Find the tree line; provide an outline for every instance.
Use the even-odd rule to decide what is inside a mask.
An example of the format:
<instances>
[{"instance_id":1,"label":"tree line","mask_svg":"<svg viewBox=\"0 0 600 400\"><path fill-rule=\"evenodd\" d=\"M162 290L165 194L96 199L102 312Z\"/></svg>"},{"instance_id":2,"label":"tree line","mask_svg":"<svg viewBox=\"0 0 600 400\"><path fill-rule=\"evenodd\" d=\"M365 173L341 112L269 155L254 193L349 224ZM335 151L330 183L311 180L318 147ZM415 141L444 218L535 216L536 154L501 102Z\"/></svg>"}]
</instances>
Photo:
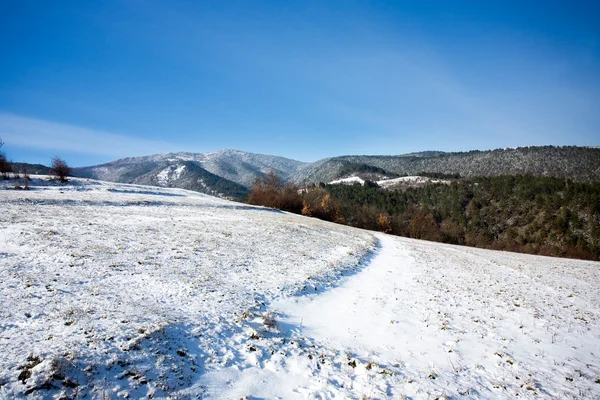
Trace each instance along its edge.
<instances>
[{"instance_id":1,"label":"tree line","mask_svg":"<svg viewBox=\"0 0 600 400\"><path fill-rule=\"evenodd\" d=\"M357 227L408 237L455 244L544 255L600 260L600 183L582 183L563 179L525 175L512 175L456 179L449 184L429 184L425 186L392 191L382 189L374 182L350 185L315 185L302 189L290 184L285 184L275 174L271 173L255 181L248 198L248 203L266 206Z\"/></svg>"}]
</instances>

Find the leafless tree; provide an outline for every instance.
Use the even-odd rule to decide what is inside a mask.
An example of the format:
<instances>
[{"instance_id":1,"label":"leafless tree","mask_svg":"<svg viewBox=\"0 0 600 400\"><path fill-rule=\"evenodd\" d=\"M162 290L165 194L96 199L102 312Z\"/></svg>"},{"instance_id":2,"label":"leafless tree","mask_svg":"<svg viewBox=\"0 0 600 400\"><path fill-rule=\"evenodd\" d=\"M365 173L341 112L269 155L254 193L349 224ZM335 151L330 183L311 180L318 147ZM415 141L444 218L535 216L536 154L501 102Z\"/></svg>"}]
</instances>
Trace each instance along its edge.
<instances>
[{"instance_id":1,"label":"leafless tree","mask_svg":"<svg viewBox=\"0 0 600 400\"><path fill-rule=\"evenodd\" d=\"M51 165L51 172L54 177L62 182L66 182L68 176L72 173L72 169L67 163L67 162L62 159L58 157L53 157Z\"/></svg>"},{"instance_id":2,"label":"leafless tree","mask_svg":"<svg viewBox=\"0 0 600 400\"><path fill-rule=\"evenodd\" d=\"M29 174L29 170L27 166L28 165L23 165L20 172L21 172L23 185L23 189L26 190L30 190L30 184L31 178Z\"/></svg>"},{"instance_id":3,"label":"leafless tree","mask_svg":"<svg viewBox=\"0 0 600 400\"><path fill-rule=\"evenodd\" d=\"M4 179L8 179L9 177L8 173L12 172L12 167L10 162L8 162L4 153L0 151L0 178ZM3 143L1 136L0 138L0 149L4 145L4 141Z\"/></svg>"}]
</instances>

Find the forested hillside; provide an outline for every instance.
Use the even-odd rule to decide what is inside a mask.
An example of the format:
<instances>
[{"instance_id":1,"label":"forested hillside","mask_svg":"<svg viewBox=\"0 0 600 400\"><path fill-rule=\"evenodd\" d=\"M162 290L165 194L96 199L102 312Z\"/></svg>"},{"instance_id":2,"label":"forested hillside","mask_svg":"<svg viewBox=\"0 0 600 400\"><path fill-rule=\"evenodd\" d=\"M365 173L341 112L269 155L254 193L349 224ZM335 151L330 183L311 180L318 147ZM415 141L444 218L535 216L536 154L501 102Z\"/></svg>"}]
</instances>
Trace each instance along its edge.
<instances>
[{"instance_id":1,"label":"forested hillside","mask_svg":"<svg viewBox=\"0 0 600 400\"><path fill-rule=\"evenodd\" d=\"M315 183L332 181L344 177L347 172L347 165L364 165L384 169L388 174L407 175L415 175L422 171L433 173L458 174L463 177L492 176L526 174L570 179L583 182L600 182L600 148L565 146L560 147L550 146L528 147L482 151L458 152L454 153L432 152L415 153L397 156L346 156L327 159L307 166L294 175L294 183L310 182Z\"/></svg>"},{"instance_id":2,"label":"forested hillside","mask_svg":"<svg viewBox=\"0 0 600 400\"><path fill-rule=\"evenodd\" d=\"M192 162L204 170L216 176L238 184L247 188L251 186L255 178L262 176L267 172L272 170L285 179L304 165L306 163L282 157L251 153L234 150L222 150L214 153L194 153L186 152L159 154L148 156L124 158L100 165L79 168L75 169L76 176L115 182L129 183L135 179L152 171L159 172L158 167L167 168L172 166L176 167L184 162Z\"/></svg>"},{"instance_id":3,"label":"forested hillside","mask_svg":"<svg viewBox=\"0 0 600 400\"><path fill-rule=\"evenodd\" d=\"M326 185L327 192L342 204L342 212L347 224L373 229L383 229L398 235L465 245L519 251L530 253L600 259L600 184L578 183L559 179L528 176L500 176L476 178L456 181L450 184L432 184L403 191L385 191L371 185ZM390 221L382 225L378 218Z\"/></svg>"},{"instance_id":4,"label":"forested hillside","mask_svg":"<svg viewBox=\"0 0 600 400\"><path fill-rule=\"evenodd\" d=\"M370 181L364 185L323 185L313 187L299 194L288 186L274 191L275 185L254 186L249 201L349 225L409 237L456 244L537 254L600 260L600 183L581 183L563 179L539 177L528 175L509 176L484 177L455 180L449 184L428 184L424 186L395 191L385 190Z\"/></svg>"}]
</instances>

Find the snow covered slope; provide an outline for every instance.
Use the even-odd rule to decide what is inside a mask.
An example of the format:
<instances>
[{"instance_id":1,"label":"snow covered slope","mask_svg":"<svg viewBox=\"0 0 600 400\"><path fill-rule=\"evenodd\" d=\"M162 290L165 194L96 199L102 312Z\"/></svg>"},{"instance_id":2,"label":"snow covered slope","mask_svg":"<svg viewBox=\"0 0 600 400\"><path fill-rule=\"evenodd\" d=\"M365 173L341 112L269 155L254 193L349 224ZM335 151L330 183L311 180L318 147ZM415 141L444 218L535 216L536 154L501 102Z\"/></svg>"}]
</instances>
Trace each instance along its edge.
<instances>
[{"instance_id":1,"label":"snow covered slope","mask_svg":"<svg viewBox=\"0 0 600 400\"><path fill-rule=\"evenodd\" d=\"M377 184L381 187L388 189L400 187L406 188L407 187L416 187L425 185L429 183L445 183L447 184L451 182L447 180L442 180L421 176L406 176L397 178L378 181L377 180Z\"/></svg>"},{"instance_id":2,"label":"snow covered slope","mask_svg":"<svg viewBox=\"0 0 600 400\"><path fill-rule=\"evenodd\" d=\"M361 178L357 176L352 176L354 177L349 177L336 180L329 182L329 184L348 184L353 185L351 184L357 183L361 185L363 185L365 181Z\"/></svg>"},{"instance_id":3,"label":"snow covered slope","mask_svg":"<svg viewBox=\"0 0 600 400\"><path fill-rule=\"evenodd\" d=\"M253 342L254 320L262 321L265 304L275 298L321 287L343 272L354 267L374 243L369 233L277 211L230 202L189 191L78 180L66 186L54 185L34 179L32 191L0 190L0 304L0 398L28 394L33 398L69 396L81 398L164 397L193 386L204 373L226 366L241 365L257 353L248 351ZM194 399L205 390L197 388Z\"/></svg>"},{"instance_id":4,"label":"snow covered slope","mask_svg":"<svg viewBox=\"0 0 600 400\"><path fill-rule=\"evenodd\" d=\"M258 207L247 206L184 190L77 180L64 187L36 179L33 191L0 190L0 362L0 398L178 398L185 399L260 398L484 398L598 398L600 394L600 263L472 249L376 234Z\"/></svg>"},{"instance_id":5,"label":"snow covered slope","mask_svg":"<svg viewBox=\"0 0 600 400\"><path fill-rule=\"evenodd\" d=\"M207 171L194 162L188 161L179 161L163 165L145 174L138 176L131 183L164 187L168 187L192 190L207 194L225 198L240 198L248 194L248 190L246 187L213 174Z\"/></svg>"},{"instance_id":6,"label":"snow covered slope","mask_svg":"<svg viewBox=\"0 0 600 400\"><path fill-rule=\"evenodd\" d=\"M416 187L425 185L429 183L450 183L446 180L442 180L421 176L406 176L390 179L379 180L375 182L381 187L387 189L397 188ZM357 183L363 185L365 180L357 176L353 176L329 182L331 184L347 184L351 185Z\"/></svg>"}]
</instances>

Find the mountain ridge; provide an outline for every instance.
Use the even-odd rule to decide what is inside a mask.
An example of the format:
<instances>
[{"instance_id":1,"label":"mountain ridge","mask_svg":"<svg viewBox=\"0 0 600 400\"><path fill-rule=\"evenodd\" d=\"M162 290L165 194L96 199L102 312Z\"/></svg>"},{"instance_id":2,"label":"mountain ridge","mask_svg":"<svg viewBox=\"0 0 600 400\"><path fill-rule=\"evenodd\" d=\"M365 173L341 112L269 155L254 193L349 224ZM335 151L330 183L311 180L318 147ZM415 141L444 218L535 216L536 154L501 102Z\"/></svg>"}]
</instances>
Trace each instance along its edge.
<instances>
[{"instance_id":1,"label":"mountain ridge","mask_svg":"<svg viewBox=\"0 0 600 400\"><path fill-rule=\"evenodd\" d=\"M170 181L169 172L163 172L167 179L161 185L171 187L192 188L210 194L219 193L225 197L234 197L243 191L240 187L250 188L254 181L272 171L286 181L298 184L329 182L351 176L353 167L358 171L367 167L377 168L396 176L415 175L422 172L433 173L457 174L463 177L510 175L521 175L548 176L584 182L600 182L600 148L569 146L537 146L489 150L474 150L467 152L422 151L399 155L349 155L327 158L310 163L303 162L283 157L245 152L239 150L227 149L209 153L177 152L125 158L94 166L74 168L74 176L124 183L141 183L152 184L159 181L156 176L167 169L176 169L186 163L194 173L185 177L186 184ZM202 187L195 184L209 175L211 174L210 182L213 187L220 179L224 180L222 187L231 187L231 191L221 192L210 186Z\"/></svg>"}]
</instances>

